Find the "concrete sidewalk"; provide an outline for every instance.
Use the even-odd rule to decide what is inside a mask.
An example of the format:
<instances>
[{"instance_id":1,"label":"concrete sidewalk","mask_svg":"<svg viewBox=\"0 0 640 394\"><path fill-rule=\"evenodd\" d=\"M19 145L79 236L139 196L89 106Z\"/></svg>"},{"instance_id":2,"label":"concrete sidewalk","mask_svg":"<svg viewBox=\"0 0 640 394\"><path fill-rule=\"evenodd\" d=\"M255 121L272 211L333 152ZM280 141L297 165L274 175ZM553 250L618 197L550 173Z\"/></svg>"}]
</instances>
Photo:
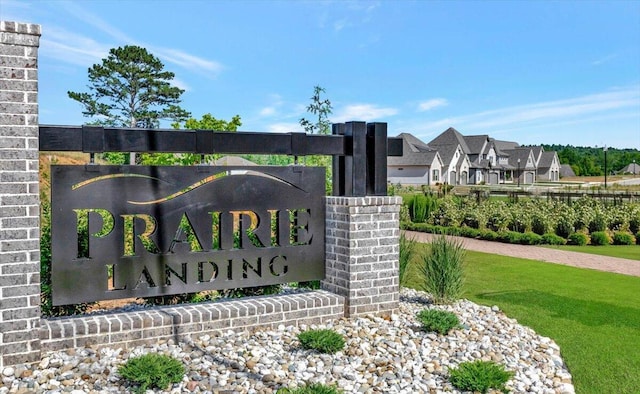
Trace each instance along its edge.
<instances>
[{"instance_id":1,"label":"concrete sidewalk","mask_svg":"<svg viewBox=\"0 0 640 394\"><path fill-rule=\"evenodd\" d=\"M449 236L454 239L461 241L466 249L481 252L535 260L572 266L622 274L640 277L640 260L634 260L603 256L586 253L558 250L544 247L501 243L461 237ZM409 231L405 231L407 237L415 239L420 242L428 242L438 235L427 233Z\"/></svg>"}]
</instances>

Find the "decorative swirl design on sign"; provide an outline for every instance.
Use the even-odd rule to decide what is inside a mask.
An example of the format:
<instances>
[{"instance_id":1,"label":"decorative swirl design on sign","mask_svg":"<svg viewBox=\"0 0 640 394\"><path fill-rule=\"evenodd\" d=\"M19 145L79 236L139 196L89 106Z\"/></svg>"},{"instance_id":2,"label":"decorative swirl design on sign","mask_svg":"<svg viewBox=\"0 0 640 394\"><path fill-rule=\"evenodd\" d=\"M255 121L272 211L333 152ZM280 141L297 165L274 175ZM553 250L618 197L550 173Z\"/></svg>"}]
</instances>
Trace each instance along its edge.
<instances>
[{"instance_id":1,"label":"decorative swirl design on sign","mask_svg":"<svg viewBox=\"0 0 640 394\"><path fill-rule=\"evenodd\" d=\"M162 181L161 179L141 174L133 174L125 173L123 174L114 174L104 175L92 178L72 185L71 190L75 190L88 185L94 183L105 180L119 178L142 178L155 180Z\"/></svg>"},{"instance_id":2,"label":"decorative swirl design on sign","mask_svg":"<svg viewBox=\"0 0 640 394\"><path fill-rule=\"evenodd\" d=\"M174 199L190 192L195 189L223 178L231 176L259 176L282 183L308 194L308 192L296 185L281 178L261 172L250 170L226 170L206 177L195 183L165 197L149 201L134 201L128 200L127 202L134 205L149 205L161 203ZM95 177L72 185L72 191L93 183L118 178L129 178L129 177L150 179L159 181L163 181L159 178L138 174L112 174Z\"/></svg>"}]
</instances>

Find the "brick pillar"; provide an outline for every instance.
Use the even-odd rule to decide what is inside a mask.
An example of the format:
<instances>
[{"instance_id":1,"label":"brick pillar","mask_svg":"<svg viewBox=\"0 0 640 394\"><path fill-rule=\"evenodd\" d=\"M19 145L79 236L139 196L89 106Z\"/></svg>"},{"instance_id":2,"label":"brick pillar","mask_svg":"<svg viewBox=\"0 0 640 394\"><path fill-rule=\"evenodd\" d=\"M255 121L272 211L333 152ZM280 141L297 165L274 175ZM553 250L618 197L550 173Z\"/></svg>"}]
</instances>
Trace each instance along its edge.
<instances>
[{"instance_id":1,"label":"brick pillar","mask_svg":"<svg viewBox=\"0 0 640 394\"><path fill-rule=\"evenodd\" d=\"M369 314L386 315L397 312L399 299L399 212L402 201L400 197L326 197L326 278L322 283L322 288L345 297L345 315L354 316Z\"/></svg>"},{"instance_id":2,"label":"brick pillar","mask_svg":"<svg viewBox=\"0 0 640 394\"><path fill-rule=\"evenodd\" d=\"M0 367L33 362L40 359L39 327L40 323L40 265L39 188L38 135L39 131L37 93L38 89L37 72L37 54L41 29L39 25L0 21Z\"/></svg>"}]
</instances>

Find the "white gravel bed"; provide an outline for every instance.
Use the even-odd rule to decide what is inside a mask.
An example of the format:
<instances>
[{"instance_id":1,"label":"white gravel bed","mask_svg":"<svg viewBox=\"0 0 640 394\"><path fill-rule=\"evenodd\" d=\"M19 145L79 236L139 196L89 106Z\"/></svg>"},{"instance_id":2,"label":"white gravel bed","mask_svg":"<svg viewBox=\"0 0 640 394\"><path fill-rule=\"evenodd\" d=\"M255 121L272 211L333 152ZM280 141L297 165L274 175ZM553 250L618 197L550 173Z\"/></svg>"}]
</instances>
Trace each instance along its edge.
<instances>
[{"instance_id":1,"label":"white gravel bed","mask_svg":"<svg viewBox=\"0 0 640 394\"><path fill-rule=\"evenodd\" d=\"M227 332L217 336L203 336L189 343L164 342L126 350L113 348L94 349L90 348L53 352L45 355L40 363L32 366L5 367L1 372L0 393L122 393L132 391L133 387L118 374L117 370L128 358L151 352L170 355L182 361L187 369L182 381L162 393L275 393L279 387L293 387L311 383L335 384L346 393L458 393L448 381L448 369L464 361L493 360L515 374L506 387L515 393L574 393L571 376L562 360L559 348L551 339L539 336L532 330L505 316L497 307L489 308L462 300L450 306L430 305L427 293L403 289L399 313L386 320L376 317L341 319L330 324L306 327L279 327L274 330L260 330L250 333ZM307 328L331 328L345 336L346 344L344 350L332 356L302 349L296 335ZM462 327L445 335L423 332L414 315L424 308L442 308L458 314Z\"/></svg>"}]
</instances>

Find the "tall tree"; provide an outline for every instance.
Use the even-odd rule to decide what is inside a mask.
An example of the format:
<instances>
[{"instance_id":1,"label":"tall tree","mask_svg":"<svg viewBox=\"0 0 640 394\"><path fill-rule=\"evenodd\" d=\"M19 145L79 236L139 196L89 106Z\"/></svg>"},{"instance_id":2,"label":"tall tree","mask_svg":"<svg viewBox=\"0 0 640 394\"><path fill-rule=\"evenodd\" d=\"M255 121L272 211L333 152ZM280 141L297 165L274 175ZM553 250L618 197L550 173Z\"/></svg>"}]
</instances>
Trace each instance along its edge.
<instances>
[{"instance_id":1,"label":"tall tree","mask_svg":"<svg viewBox=\"0 0 640 394\"><path fill-rule=\"evenodd\" d=\"M326 93L325 89L319 86L314 86L314 93L311 98L311 102L307 107L307 112L317 117L315 123L310 121L303 117L299 122L306 132L312 134L330 134L331 130L331 123L327 117L332 113L332 106L329 99L322 99L321 94Z\"/></svg>"},{"instance_id":2,"label":"tall tree","mask_svg":"<svg viewBox=\"0 0 640 394\"><path fill-rule=\"evenodd\" d=\"M108 56L102 60L102 64L95 64L88 70L89 92L67 92L70 98L82 104L84 116L93 118L95 123L118 127L137 127L152 128L159 127L160 120L184 121L191 115L179 106L184 90L170 84L176 75L172 72L165 71L163 63L144 48L136 46L125 46L111 49Z\"/></svg>"}]
</instances>

